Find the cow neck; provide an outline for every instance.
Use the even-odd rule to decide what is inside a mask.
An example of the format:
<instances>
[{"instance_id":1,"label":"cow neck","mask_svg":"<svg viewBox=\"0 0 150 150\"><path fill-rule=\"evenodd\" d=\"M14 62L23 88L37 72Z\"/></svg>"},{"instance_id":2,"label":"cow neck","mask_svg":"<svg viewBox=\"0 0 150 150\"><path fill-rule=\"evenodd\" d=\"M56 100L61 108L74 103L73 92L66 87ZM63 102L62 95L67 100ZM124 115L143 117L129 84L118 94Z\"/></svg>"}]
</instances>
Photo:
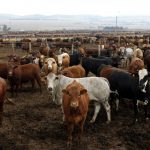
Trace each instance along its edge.
<instances>
[{"instance_id":1,"label":"cow neck","mask_svg":"<svg viewBox=\"0 0 150 150\"><path fill-rule=\"evenodd\" d=\"M61 93L62 89L62 86L60 82L60 76L59 78L56 82L56 85L54 89L54 94L53 92L55 100L55 101L57 104L61 104L62 102L62 91Z\"/></svg>"},{"instance_id":2,"label":"cow neck","mask_svg":"<svg viewBox=\"0 0 150 150\"><path fill-rule=\"evenodd\" d=\"M82 66L83 58L85 58L81 56L80 59L80 63Z\"/></svg>"}]
</instances>

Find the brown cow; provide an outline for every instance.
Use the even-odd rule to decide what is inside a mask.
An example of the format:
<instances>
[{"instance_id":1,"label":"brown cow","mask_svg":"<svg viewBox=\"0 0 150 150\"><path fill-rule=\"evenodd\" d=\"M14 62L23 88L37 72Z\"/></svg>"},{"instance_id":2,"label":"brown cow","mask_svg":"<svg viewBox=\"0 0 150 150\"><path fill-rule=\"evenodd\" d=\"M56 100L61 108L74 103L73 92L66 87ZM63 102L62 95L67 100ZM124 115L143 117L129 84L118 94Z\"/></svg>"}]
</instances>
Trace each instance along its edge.
<instances>
[{"instance_id":1,"label":"brown cow","mask_svg":"<svg viewBox=\"0 0 150 150\"><path fill-rule=\"evenodd\" d=\"M7 79L8 73L8 67L7 63L0 63L0 77L3 77L1 78Z\"/></svg>"},{"instance_id":2,"label":"brown cow","mask_svg":"<svg viewBox=\"0 0 150 150\"><path fill-rule=\"evenodd\" d=\"M57 51L53 48L50 48L48 45L48 44L41 43L43 44L41 45L39 51L41 54L46 56L55 58L55 51Z\"/></svg>"},{"instance_id":3,"label":"brown cow","mask_svg":"<svg viewBox=\"0 0 150 150\"><path fill-rule=\"evenodd\" d=\"M88 48L84 47L85 48L80 47L78 50L80 54L82 54L84 56L88 57L94 55L98 55L98 48L94 48L90 49L92 48Z\"/></svg>"},{"instance_id":4,"label":"brown cow","mask_svg":"<svg viewBox=\"0 0 150 150\"><path fill-rule=\"evenodd\" d=\"M26 82L31 81L32 85L32 87L33 89L35 84L35 80L36 80L40 88L40 92L42 92L41 89L41 85L40 70L39 66L36 64L30 64L20 65L16 65L12 63L9 63L8 68L8 79L10 83L11 88L12 96L14 95L14 88L15 86L15 91L17 96L17 91L20 85L21 87L22 83Z\"/></svg>"},{"instance_id":5,"label":"brown cow","mask_svg":"<svg viewBox=\"0 0 150 150\"><path fill-rule=\"evenodd\" d=\"M80 78L85 77L85 69L80 65L76 65L74 66L73 66L66 68L62 71L62 74L68 77L75 78Z\"/></svg>"},{"instance_id":6,"label":"brown cow","mask_svg":"<svg viewBox=\"0 0 150 150\"><path fill-rule=\"evenodd\" d=\"M81 141L81 137L83 132L83 126L87 115L89 102L89 97L87 91L84 87L84 86L79 83L75 80L67 86L66 89L64 89L62 90L63 94L63 109L65 117L65 120L67 124L68 136L68 140L67 145L71 145L72 143L72 133L75 126L78 126L79 128L78 133L78 137L79 143Z\"/></svg>"},{"instance_id":7,"label":"brown cow","mask_svg":"<svg viewBox=\"0 0 150 150\"><path fill-rule=\"evenodd\" d=\"M131 73L133 75L138 74L138 71L144 68L145 68L143 60L140 59L140 58L136 58L133 60L132 61L130 64L128 69L129 73Z\"/></svg>"},{"instance_id":8,"label":"brown cow","mask_svg":"<svg viewBox=\"0 0 150 150\"><path fill-rule=\"evenodd\" d=\"M2 126L2 119L3 111L3 107L4 101L6 97L6 93L7 85L4 79L2 78L0 78L0 126Z\"/></svg>"},{"instance_id":9,"label":"brown cow","mask_svg":"<svg viewBox=\"0 0 150 150\"><path fill-rule=\"evenodd\" d=\"M106 78L114 71L121 71L126 72L128 71L118 68L107 65L101 65L101 67L99 69L99 76L101 77L105 77Z\"/></svg>"}]
</instances>

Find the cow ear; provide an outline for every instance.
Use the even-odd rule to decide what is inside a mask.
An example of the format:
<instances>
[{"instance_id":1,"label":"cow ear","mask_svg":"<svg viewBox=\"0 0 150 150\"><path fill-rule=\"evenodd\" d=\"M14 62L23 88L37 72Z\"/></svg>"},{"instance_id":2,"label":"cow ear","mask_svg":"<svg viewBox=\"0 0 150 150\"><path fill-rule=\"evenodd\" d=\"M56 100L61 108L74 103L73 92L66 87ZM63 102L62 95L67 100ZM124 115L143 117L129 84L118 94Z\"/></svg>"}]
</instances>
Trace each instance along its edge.
<instances>
[{"instance_id":1,"label":"cow ear","mask_svg":"<svg viewBox=\"0 0 150 150\"><path fill-rule=\"evenodd\" d=\"M14 69L18 67L18 65L16 65L12 68Z\"/></svg>"},{"instance_id":2,"label":"cow ear","mask_svg":"<svg viewBox=\"0 0 150 150\"><path fill-rule=\"evenodd\" d=\"M82 89L80 92L80 95L82 95L88 92L87 91L86 89Z\"/></svg>"},{"instance_id":3,"label":"cow ear","mask_svg":"<svg viewBox=\"0 0 150 150\"><path fill-rule=\"evenodd\" d=\"M68 72L64 70L60 72L62 73L60 74L67 76L68 74Z\"/></svg>"},{"instance_id":4,"label":"cow ear","mask_svg":"<svg viewBox=\"0 0 150 150\"><path fill-rule=\"evenodd\" d=\"M65 94L69 95L69 92L65 89L62 90L63 94Z\"/></svg>"},{"instance_id":5,"label":"cow ear","mask_svg":"<svg viewBox=\"0 0 150 150\"><path fill-rule=\"evenodd\" d=\"M57 76L56 75L55 80L58 80L60 78Z\"/></svg>"}]
</instances>

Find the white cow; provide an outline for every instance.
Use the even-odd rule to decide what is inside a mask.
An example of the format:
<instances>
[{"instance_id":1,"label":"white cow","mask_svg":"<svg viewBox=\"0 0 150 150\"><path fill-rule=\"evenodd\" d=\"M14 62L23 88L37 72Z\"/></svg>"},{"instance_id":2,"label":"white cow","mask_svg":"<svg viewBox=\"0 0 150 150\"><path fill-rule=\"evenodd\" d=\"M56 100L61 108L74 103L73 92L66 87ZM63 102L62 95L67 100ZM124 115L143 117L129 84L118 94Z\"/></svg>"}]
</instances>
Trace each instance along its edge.
<instances>
[{"instance_id":1,"label":"white cow","mask_svg":"<svg viewBox=\"0 0 150 150\"><path fill-rule=\"evenodd\" d=\"M70 61L70 57L68 53L63 53L59 55L58 56L57 54L58 64L60 70L64 68L69 67Z\"/></svg>"},{"instance_id":2,"label":"white cow","mask_svg":"<svg viewBox=\"0 0 150 150\"><path fill-rule=\"evenodd\" d=\"M46 76L49 72L52 72L56 74L58 69L58 67L55 59L53 58L47 58L45 61L43 68L42 66L42 71L45 72Z\"/></svg>"},{"instance_id":3,"label":"white cow","mask_svg":"<svg viewBox=\"0 0 150 150\"><path fill-rule=\"evenodd\" d=\"M102 77L94 77L76 78L70 78L63 75L57 75L53 73L49 73L47 77L47 84L49 92L52 94L53 101L57 104L60 105L62 104L62 90L66 88L68 84L69 84L75 80L80 83L87 89L89 96L90 100L94 100L95 109L93 117L91 121L89 122L94 123L98 114L100 110L101 104L103 104L107 114L107 122L108 124L111 120L111 111L110 106L108 102L110 94L110 89L108 80Z\"/></svg>"}]
</instances>

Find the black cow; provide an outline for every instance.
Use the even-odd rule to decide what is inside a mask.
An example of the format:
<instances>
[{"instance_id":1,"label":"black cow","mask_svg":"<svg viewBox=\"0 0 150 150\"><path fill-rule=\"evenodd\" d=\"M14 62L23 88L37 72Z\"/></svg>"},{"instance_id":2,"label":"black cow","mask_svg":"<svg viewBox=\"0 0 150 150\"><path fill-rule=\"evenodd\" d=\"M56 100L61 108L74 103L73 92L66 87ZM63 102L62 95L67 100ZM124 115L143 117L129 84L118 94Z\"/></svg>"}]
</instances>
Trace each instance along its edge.
<instances>
[{"instance_id":1,"label":"black cow","mask_svg":"<svg viewBox=\"0 0 150 150\"><path fill-rule=\"evenodd\" d=\"M118 55L116 56L107 57L105 56L99 56L95 58L100 59L109 59L111 62L111 64L113 67L117 67L117 69L120 63L120 59L121 60L119 56Z\"/></svg>"},{"instance_id":2,"label":"black cow","mask_svg":"<svg viewBox=\"0 0 150 150\"><path fill-rule=\"evenodd\" d=\"M93 73L97 76L99 76L98 69L102 64L111 65L112 63L111 59L106 59L108 58L103 59L99 59L86 57L83 57L81 63L86 72L86 77L88 75L89 71Z\"/></svg>"},{"instance_id":3,"label":"black cow","mask_svg":"<svg viewBox=\"0 0 150 150\"><path fill-rule=\"evenodd\" d=\"M150 97L150 81L148 79L148 75L146 75L139 83L139 77L138 75L134 76L126 72L120 71L113 71L106 77L109 81L111 90L114 91L118 90L117 91L119 95L119 99L122 98L132 99L133 101L134 106L135 120L136 122L138 119L138 100L140 100L144 102L145 119L146 117L147 119L147 105L149 101ZM146 86L145 88L145 92L143 92L143 84L147 81L148 81Z\"/></svg>"},{"instance_id":4,"label":"black cow","mask_svg":"<svg viewBox=\"0 0 150 150\"><path fill-rule=\"evenodd\" d=\"M80 58L81 58L79 53L75 53L73 54L69 54L70 58L70 66L72 66L80 64Z\"/></svg>"}]
</instances>

